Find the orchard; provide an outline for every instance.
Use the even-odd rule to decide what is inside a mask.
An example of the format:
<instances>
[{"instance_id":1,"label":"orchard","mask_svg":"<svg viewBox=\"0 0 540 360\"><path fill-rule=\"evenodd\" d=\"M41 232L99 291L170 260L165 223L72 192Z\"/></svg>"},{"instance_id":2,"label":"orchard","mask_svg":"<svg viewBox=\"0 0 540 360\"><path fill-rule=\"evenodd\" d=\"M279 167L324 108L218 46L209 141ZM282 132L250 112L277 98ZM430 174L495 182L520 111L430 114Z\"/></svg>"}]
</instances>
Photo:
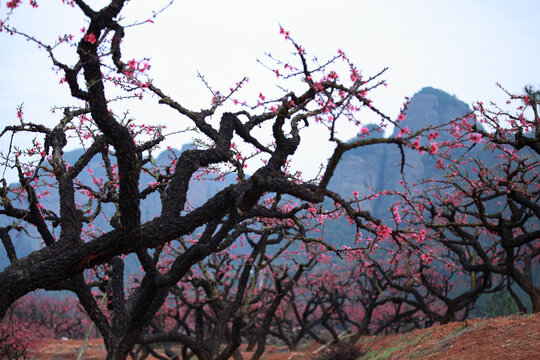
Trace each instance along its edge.
<instances>
[{"instance_id":1,"label":"orchard","mask_svg":"<svg viewBox=\"0 0 540 360\"><path fill-rule=\"evenodd\" d=\"M254 351L252 359L259 359L270 341L280 341L292 350L305 340L355 343L361 335L394 332L467 318L481 295L507 290L523 313L529 311L516 289L526 294L531 312L540 312L539 259L540 138L539 95L530 88L523 94L507 94L512 112L479 103L471 112L445 123L409 131L406 101L398 117L387 116L370 98L373 90L385 87L384 70L366 76L341 49L324 62L314 57L283 26L277 31L292 54L287 59L268 56L264 65L273 73L281 94L271 96L244 77L225 90L217 90L201 75L209 94L205 109L193 110L153 78L147 53L133 58L123 55L123 39L135 28L159 20L160 10L143 23L125 24L122 14L129 2L114 0L99 10L80 0L62 2L85 15L87 22L78 34L61 35L53 45L10 25L10 16L29 4L14 0L6 3L10 13L0 23L1 36L22 37L41 49L59 77L59 86L72 97L69 105L52 104L55 124L49 127L25 116L23 105L14 110L16 117L0 129L0 138L11 145L1 156L1 167L17 171L17 184L2 180L0 214L10 225L0 227L0 234L9 265L0 272L0 355L9 358L25 358L29 331L42 337L83 338L91 322L98 329L91 335L102 337L110 359L142 358L164 348L167 358L240 359L241 343ZM394 189L341 195L328 187L344 155L353 150L383 144L399 154L402 180ZM162 145L171 133L155 119L144 120L124 110L133 100L167 108L194 134L195 145L181 153ZM304 141L330 142L334 149L329 158L313 156L312 166L321 170L314 179L306 179L291 167L292 158ZM407 181L407 160L411 154L430 157L440 176L413 183ZM326 241L325 227L333 221L346 222L357 234L337 244ZM398 136L374 137L375 129L361 123L366 112L379 119L379 127L394 126L400 130ZM224 184L208 198L192 202L189 191L197 182ZM21 257L15 246L20 234L33 233L37 249ZM378 218L363 205L384 198L392 203L385 218ZM146 216L143 201L152 197L159 200L159 212ZM31 295L36 290L62 290L67 295L58 299ZM338 136L342 124L355 124L358 135L352 139ZM75 142L83 149L74 161L67 161L65 147ZM305 134L310 127L324 129L322 138L314 139ZM19 144L19 136L34 134L31 144ZM245 87L256 88L257 97L243 96ZM130 274L126 269L135 261L139 270ZM90 166L99 163L100 175Z\"/></svg>"}]
</instances>

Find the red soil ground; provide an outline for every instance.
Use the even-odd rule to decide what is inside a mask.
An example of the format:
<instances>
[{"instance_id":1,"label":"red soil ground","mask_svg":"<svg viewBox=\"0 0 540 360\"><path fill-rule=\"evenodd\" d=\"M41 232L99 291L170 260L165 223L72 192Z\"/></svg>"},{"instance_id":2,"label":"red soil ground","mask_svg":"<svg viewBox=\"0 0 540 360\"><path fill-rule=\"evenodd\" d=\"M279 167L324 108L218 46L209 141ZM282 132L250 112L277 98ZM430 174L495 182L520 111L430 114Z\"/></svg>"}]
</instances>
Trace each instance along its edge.
<instances>
[{"instance_id":1,"label":"red soil ground","mask_svg":"<svg viewBox=\"0 0 540 360\"><path fill-rule=\"evenodd\" d=\"M486 359L495 360L499 359L526 360L540 359L540 314L488 319L480 319L470 320L408 332L403 334L362 338L361 344L365 354L361 359L411 359L482 360ZM60 360L75 359L83 341L73 340L45 340L33 358L40 360ZM282 348L274 347L269 347L262 358L266 360L307 360L315 356L314 352L321 346L315 344L307 348L294 352L284 352ZM105 358L106 354L103 344L101 340L91 340L88 345L83 358L87 360L100 360ZM249 359L251 354L244 352L244 358Z\"/></svg>"}]
</instances>

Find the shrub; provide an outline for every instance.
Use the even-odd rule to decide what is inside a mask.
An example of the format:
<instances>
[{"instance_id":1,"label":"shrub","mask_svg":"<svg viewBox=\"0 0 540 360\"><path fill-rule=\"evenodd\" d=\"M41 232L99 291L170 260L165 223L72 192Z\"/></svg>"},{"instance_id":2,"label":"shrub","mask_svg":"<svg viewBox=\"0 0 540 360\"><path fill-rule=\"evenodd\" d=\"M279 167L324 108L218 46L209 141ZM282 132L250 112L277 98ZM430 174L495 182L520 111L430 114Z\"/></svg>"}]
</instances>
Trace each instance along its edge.
<instances>
[{"instance_id":1,"label":"shrub","mask_svg":"<svg viewBox=\"0 0 540 360\"><path fill-rule=\"evenodd\" d=\"M27 325L16 321L12 322L2 321L0 324L0 359L28 359L30 350L34 345L30 338L30 332Z\"/></svg>"}]
</instances>

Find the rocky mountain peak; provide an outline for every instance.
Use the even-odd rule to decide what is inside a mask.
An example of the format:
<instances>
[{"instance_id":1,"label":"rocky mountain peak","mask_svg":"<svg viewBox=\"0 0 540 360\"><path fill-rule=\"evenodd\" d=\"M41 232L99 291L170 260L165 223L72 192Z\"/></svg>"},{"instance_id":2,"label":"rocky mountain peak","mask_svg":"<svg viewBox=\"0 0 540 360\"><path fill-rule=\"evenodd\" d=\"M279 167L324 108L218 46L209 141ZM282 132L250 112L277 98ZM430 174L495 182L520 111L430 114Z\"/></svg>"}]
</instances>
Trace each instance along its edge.
<instances>
[{"instance_id":1,"label":"rocky mountain peak","mask_svg":"<svg viewBox=\"0 0 540 360\"><path fill-rule=\"evenodd\" d=\"M410 103L406 112L406 119L403 124L408 126L410 130L417 130L421 128L433 125L438 125L446 122L470 112L470 108L467 104L453 96L441 90L430 87L424 87L410 99ZM399 130L395 129L393 135L396 136Z\"/></svg>"}]
</instances>

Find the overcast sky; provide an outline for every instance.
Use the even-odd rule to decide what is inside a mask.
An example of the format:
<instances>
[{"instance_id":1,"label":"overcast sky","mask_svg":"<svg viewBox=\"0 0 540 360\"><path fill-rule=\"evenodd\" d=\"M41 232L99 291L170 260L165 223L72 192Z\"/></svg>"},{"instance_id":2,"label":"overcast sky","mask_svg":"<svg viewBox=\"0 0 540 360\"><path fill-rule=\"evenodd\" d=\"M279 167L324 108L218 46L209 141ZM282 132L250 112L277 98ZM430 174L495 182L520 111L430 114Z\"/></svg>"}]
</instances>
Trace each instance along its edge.
<instances>
[{"instance_id":1,"label":"overcast sky","mask_svg":"<svg viewBox=\"0 0 540 360\"><path fill-rule=\"evenodd\" d=\"M388 80L388 87L377 91L372 96L374 103L392 117L396 116L406 96L411 96L425 86L433 86L454 95L469 104L479 101L504 102L505 96L494 84L499 82L511 91L521 92L525 84L540 86L540 59L538 23L540 16L540 1L467 0L325 1L214 1L178 1L155 19L155 23L126 30L123 59L151 57L151 75L155 83L188 107L198 109L209 104L209 93L196 77L197 70L217 89L225 90L244 76L249 76L250 82L243 95L271 92L274 77L255 60L264 58L264 52L286 56L291 49L279 34L279 23L311 54L323 59L332 56L341 48L365 75L373 74L385 67L390 67L384 78ZM54 105L70 104L67 87L57 85L61 76L53 71L46 53L27 41L3 32L0 36L0 121L2 126L16 122L16 107L23 102L25 120L53 127L60 118L48 110ZM79 11L59 4L61 0L40 0L38 9L32 9L25 0L9 21L20 30L33 34L50 44L59 34L70 33L80 37L80 28L86 25ZM170 131L183 129L187 124L171 112L145 108L131 114L145 123L166 124ZM332 146L323 146L320 137L303 147L295 165L310 176L318 164L310 161L314 152L320 152L322 159ZM126 22L151 18L151 8L169 1L131 1L125 11ZM170 146L177 147L190 140L190 136L171 138ZM6 1L0 1L0 20L7 15ZM0 148L5 151L10 138L3 136L0 140ZM69 64L70 58L67 52L58 54ZM29 138L19 137L16 143L22 146ZM105 1L87 1L97 8ZM10 181L16 180L9 171L4 176Z\"/></svg>"}]
</instances>

